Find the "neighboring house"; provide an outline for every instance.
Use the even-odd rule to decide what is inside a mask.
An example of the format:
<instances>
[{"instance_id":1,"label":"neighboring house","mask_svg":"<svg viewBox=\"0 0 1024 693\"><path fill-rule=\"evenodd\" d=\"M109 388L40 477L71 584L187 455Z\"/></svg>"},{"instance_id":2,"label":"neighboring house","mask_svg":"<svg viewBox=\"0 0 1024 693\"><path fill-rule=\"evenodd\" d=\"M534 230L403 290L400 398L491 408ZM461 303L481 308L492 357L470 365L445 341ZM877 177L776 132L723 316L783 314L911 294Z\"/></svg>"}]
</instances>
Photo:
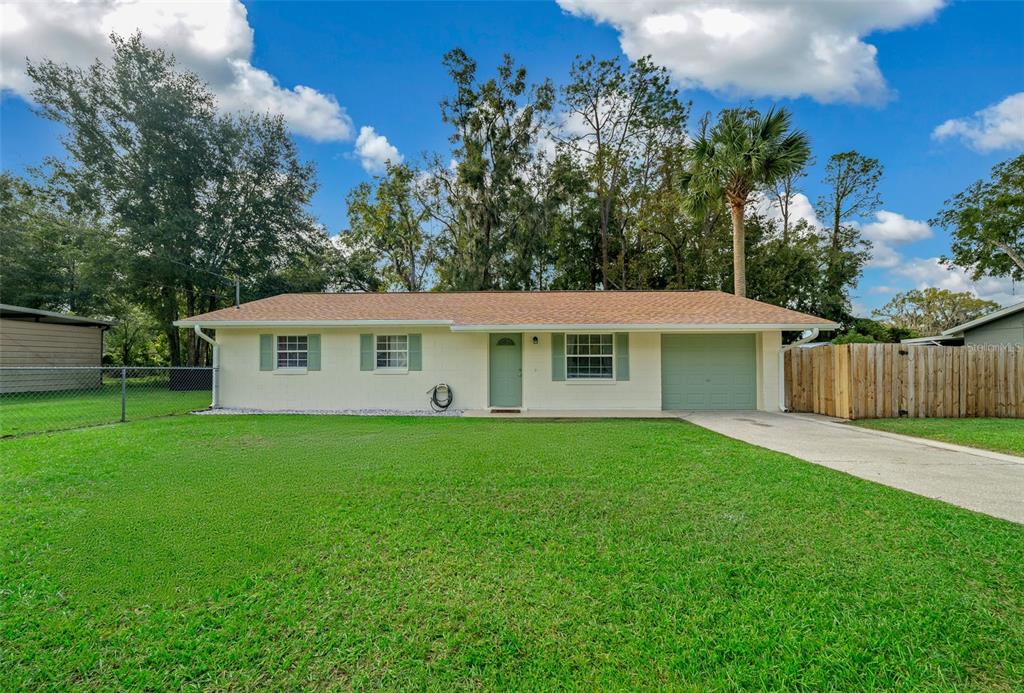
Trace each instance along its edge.
<instances>
[{"instance_id":1,"label":"neighboring house","mask_svg":"<svg viewBox=\"0 0 1024 693\"><path fill-rule=\"evenodd\" d=\"M781 332L838 328L829 321L734 295L711 291L610 291L606 292L509 292L285 294L181 320L175 326L216 330L220 364L218 406L234 408L285 409L385 409L414 411L428 409L428 392L436 383L449 383L454 393L453 408L464 410L613 410L778 409Z\"/></svg>"},{"instance_id":2,"label":"neighboring house","mask_svg":"<svg viewBox=\"0 0 1024 693\"><path fill-rule=\"evenodd\" d=\"M1024 301L990 313L982 317L949 329L937 336L901 340L906 344L931 344L947 346L1010 345L1024 345Z\"/></svg>"},{"instance_id":3,"label":"neighboring house","mask_svg":"<svg viewBox=\"0 0 1024 693\"><path fill-rule=\"evenodd\" d=\"M47 311L0 304L0 392L25 392L63 390L97 386L100 381L99 371L53 371L52 367L101 367L103 347L103 332L114 323ZM20 368L33 367L41 370L5 370L14 367Z\"/></svg>"}]
</instances>

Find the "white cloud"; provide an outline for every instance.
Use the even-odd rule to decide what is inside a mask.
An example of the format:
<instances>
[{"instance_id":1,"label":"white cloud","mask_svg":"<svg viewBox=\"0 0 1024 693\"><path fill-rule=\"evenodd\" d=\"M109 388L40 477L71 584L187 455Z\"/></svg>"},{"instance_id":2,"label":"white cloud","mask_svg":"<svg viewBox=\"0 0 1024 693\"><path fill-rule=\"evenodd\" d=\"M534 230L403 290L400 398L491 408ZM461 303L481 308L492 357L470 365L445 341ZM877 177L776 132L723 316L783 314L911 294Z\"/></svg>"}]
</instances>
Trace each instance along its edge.
<instances>
[{"instance_id":1,"label":"white cloud","mask_svg":"<svg viewBox=\"0 0 1024 693\"><path fill-rule=\"evenodd\" d=\"M877 48L862 39L875 31L894 30L931 19L946 0L901 0L897 2L864 2L860 0L841 0L813 2L797 0L734 0L730 1L682 0L608 2L604 0L558 0L561 7L570 13L614 26L619 32L622 51L633 60L650 54L655 62L669 68L680 84L731 94L778 97L809 96L820 102L883 102L891 95L877 64Z\"/></svg>"},{"instance_id":2,"label":"white cloud","mask_svg":"<svg viewBox=\"0 0 1024 693\"><path fill-rule=\"evenodd\" d=\"M932 133L933 138L940 141L952 138L960 138L977 151L984 152L1017 147L1024 147L1024 92L1018 92L1007 97L1000 102L978 111L969 117L947 120L935 128Z\"/></svg>"},{"instance_id":3,"label":"white cloud","mask_svg":"<svg viewBox=\"0 0 1024 693\"><path fill-rule=\"evenodd\" d=\"M356 152L364 169L371 174L384 173L387 161L396 164L403 162L403 158L395 146L390 144L385 136L377 134L373 127L363 125L356 140Z\"/></svg>"},{"instance_id":4,"label":"white cloud","mask_svg":"<svg viewBox=\"0 0 1024 693\"><path fill-rule=\"evenodd\" d=\"M915 258L906 260L891 271L892 275L904 278L913 283L915 288L922 289L932 287L946 289L959 292L969 292L980 298L994 301L1004 306L1020 302L1023 296L1015 292L1013 282L1008 278L985 277L977 281L973 281L966 272L958 268L948 268L940 263L939 258Z\"/></svg>"},{"instance_id":5,"label":"white cloud","mask_svg":"<svg viewBox=\"0 0 1024 693\"><path fill-rule=\"evenodd\" d=\"M895 268L904 260L894 246L928 239L934 234L928 224L922 221L910 219L898 213L885 210L876 213L874 221L861 226L862 235L873 242L872 257L868 266L884 268Z\"/></svg>"},{"instance_id":6,"label":"white cloud","mask_svg":"<svg viewBox=\"0 0 1024 693\"><path fill-rule=\"evenodd\" d=\"M109 33L127 36L139 29L148 45L164 48L175 55L181 65L198 73L210 86L224 107L232 111L268 112L285 115L291 130L319 141L351 139L354 129L350 117L333 96L303 85L287 88L280 86L273 75L252 65L253 32L248 23L246 8L239 0L211 0L204 2L101 0L96 2L63 3L50 0L31 3L4 3L0 8L0 86L27 99L32 86L24 70L26 58L36 61L46 59L85 67L98 58L110 57Z\"/></svg>"},{"instance_id":7,"label":"white cloud","mask_svg":"<svg viewBox=\"0 0 1024 693\"><path fill-rule=\"evenodd\" d=\"M813 227L819 227L820 223L816 216L813 205L806 195L798 192L792 195L790 199L790 224L795 225L799 220L804 220ZM755 194L753 201L757 212L777 221L782 222L782 214L780 204L774 196L769 196L759 192Z\"/></svg>"},{"instance_id":8,"label":"white cloud","mask_svg":"<svg viewBox=\"0 0 1024 693\"><path fill-rule=\"evenodd\" d=\"M862 225L862 234L871 239L896 243L907 243L926 239L932 237L932 231L928 224L924 222L910 219L896 212L881 210L876 213L876 221Z\"/></svg>"},{"instance_id":9,"label":"white cloud","mask_svg":"<svg viewBox=\"0 0 1024 693\"><path fill-rule=\"evenodd\" d=\"M871 257L867 264L868 267L883 268L893 268L899 266L903 259L901 253L890 245L883 242L874 241L871 250Z\"/></svg>"}]
</instances>

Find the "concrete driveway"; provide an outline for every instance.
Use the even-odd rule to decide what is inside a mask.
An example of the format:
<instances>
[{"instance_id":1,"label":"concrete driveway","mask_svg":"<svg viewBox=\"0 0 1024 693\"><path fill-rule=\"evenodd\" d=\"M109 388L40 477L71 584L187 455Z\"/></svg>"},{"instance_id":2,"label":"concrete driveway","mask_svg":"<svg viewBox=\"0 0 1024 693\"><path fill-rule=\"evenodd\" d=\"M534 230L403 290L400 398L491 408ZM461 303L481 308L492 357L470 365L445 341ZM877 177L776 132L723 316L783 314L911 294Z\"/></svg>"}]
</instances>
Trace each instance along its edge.
<instances>
[{"instance_id":1,"label":"concrete driveway","mask_svg":"<svg viewBox=\"0 0 1024 693\"><path fill-rule=\"evenodd\" d=\"M859 428L827 418L813 415L754 412L694 412L681 415L688 421L724 435L876 482L947 502L961 507L1024 524L1024 458Z\"/></svg>"}]
</instances>

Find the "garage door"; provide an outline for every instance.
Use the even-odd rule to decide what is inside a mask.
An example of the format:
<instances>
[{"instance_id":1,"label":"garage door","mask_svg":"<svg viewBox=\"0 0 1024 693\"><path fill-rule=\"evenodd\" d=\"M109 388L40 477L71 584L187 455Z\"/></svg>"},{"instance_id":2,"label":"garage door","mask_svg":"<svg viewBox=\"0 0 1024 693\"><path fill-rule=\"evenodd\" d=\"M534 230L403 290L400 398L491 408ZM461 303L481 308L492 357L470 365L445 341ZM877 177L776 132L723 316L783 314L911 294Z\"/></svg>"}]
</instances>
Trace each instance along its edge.
<instances>
[{"instance_id":1,"label":"garage door","mask_svg":"<svg viewBox=\"0 0 1024 693\"><path fill-rule=\"evenodd\" d=\"M662 335L662 409L669 410L751 410L756 408L756 380L755 335Z\"/></svg>"}]
</instances>

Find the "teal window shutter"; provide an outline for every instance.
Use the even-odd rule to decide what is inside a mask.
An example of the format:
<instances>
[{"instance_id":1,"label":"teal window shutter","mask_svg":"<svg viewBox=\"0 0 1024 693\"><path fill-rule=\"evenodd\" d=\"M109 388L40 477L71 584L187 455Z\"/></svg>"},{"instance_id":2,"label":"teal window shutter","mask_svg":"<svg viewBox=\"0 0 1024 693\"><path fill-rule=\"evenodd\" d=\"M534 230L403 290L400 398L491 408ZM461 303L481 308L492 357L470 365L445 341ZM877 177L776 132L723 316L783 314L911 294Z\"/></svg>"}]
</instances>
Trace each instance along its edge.
<instances>
[{"instance_id":1,"label":"teal window shutter","mask_svg":"<svg viewBox=\"0 0 1024 693\"><path fill-rule=\"evenodd\" d=\"M314 371L319 371L321 368L321 339L319 334L307 335L307 370Z\"/></svg>"},{"instance_id":2,"label":"teal window shutter","mask_svg":"<svg viewBox=\"0 0 1024 693\"><path fill-rule=\"evenodd\" d=\"M553 333L551 337L552 378L552 381L565 381L565 335L562 333Z\"/></svg>"},{"instance_id":3,"label":"teal window shutter","mask_svg":"<svg viewBox=\"0 0 1024 693\"><path fill-rule=\"evenodd\" d=\"M422 343L421 334L408 334L408 369L411 371L422 371Z\"/></svg>"},{"instance_id":4,"label":"teal window shutter","mask_svg":"<svg viewBox=\"0 0 1024 693\"><path fill-rule=\"evenodd\" d=\"M614 333L615 362L615 378L619 381L627 381L630 379L629 366L629 333Z\"/></svg>"},{"instance_id":5,"label":"teal window shutter","mask_svg":"<svg viewBox=\"0 0 1024 693\"><path fill-rule=\"evenodd\" d=\"M267 334L262 334L259 336L260 344L260 371L270 371L274 369L274 342L273 335Z\"/></svg>"},{"instance_id":6,"label":"teal window shutter","mask_svg":"<svg viewBox=\"0 0 1024 693\"><path fill-rule=\"evenodd\" d=\"M374 370L374 340L372 334L360 334L360 371L370 371Z\"/></svg>"}]
</instances>

